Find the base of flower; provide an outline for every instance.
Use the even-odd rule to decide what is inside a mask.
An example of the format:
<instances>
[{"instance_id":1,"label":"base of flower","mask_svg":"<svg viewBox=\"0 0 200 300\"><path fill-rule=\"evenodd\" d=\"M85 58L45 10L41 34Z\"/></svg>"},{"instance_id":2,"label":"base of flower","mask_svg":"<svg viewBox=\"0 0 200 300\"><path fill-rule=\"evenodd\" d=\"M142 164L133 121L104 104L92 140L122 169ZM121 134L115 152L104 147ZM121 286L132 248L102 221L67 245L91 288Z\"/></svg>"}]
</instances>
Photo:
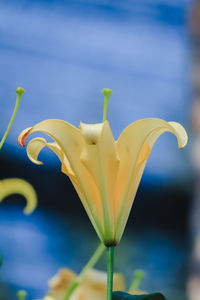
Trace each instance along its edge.
<instances>
[{"instance_id":1,"label":"base of flower","mask_svg":"<svg viewBox=\"0 0 200 300\"><path fill-rule=\"evenodd\" d=\"M115 241L104 241L104 245L108 248L109 247L115 247L118 243L118 242L114 240Z\"/></svg>"}]
</instances>

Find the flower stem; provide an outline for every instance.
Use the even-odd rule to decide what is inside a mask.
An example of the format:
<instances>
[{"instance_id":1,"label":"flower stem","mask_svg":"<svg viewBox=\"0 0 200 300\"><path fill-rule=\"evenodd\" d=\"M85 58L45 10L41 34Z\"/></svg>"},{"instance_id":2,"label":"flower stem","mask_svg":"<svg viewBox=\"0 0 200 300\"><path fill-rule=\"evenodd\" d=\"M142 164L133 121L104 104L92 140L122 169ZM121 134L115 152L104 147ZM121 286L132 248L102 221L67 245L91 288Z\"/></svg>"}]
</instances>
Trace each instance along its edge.
<instances>
[{"instance_id":1,"label":"flower stem","mask_svg":"<svg viewBox=\"0 0 200 300\"><path fill-rule=\"evenodd\" d=\"M109 246L111 247L107 247L107 300L112 300L112 296L113 282L113 271L114 255L114 246Z\"/></svg>"},{"instance_id":2,"label":"flower stem","mask_svg":"<svg viewBox=\"0 0 200 300\"><path fill-rule=\"evenodd\" d=\"M79 275L78 275L76 279L69 288L66 294L64 299L67 300L69 299L72 294L81 282L82 278L87 270L92 268L97 262L103 253L105 249L105 248L104 244L101 243L96 250L86 265L82 270Z\"/></svg>"},{"instance_id":3,"label":"flower stem","mask_svg":"<svg viewBox=\"0 0 200 300\"><path fill-rule=\"evenodd\" d=\"M67 292L64 299L67 300L69 299L72 294L76 289L78 286L80 282L79 282L77 278L71 285L67 291Z\"/></svg>"},{"instance_id":4,"label":"flower stem","mask_svg":"<svg viewBox=\"0 0 200 300\"><path fill-rule=\"evenodd\" d=\"M22 88L18 87L16 90L16 92L17 94L15 107L12 115L8 126L0 143L0 151L5 141L10 130L14 120L20 103L21 98L22 94L26 91Z\"/></svg>"}]
</instances>

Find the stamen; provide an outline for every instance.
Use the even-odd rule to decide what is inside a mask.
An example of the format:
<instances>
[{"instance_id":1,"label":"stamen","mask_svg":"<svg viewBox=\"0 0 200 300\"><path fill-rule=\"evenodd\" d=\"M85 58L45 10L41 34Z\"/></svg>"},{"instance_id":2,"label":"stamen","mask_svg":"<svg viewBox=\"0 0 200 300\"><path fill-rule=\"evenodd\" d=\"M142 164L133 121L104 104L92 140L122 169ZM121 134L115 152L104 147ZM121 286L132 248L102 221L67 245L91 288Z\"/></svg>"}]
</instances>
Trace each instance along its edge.
<instances>
[{"instance_id":1,"label":"stamen","mask_svg":"<svg viewBox=\"0 0 200 300\"><path fill-rule=\"evenodd\" d=\"M145 275L145 273L141 270L136 270L134 273L134 275L133 282L132 282L130 287L128 291L129 292L133 291L131 290L135 290L139 289L139 286Z\"/></svg>"},{"instance_id":2,"label":"stamen","mask_svg":"<svg viewBox=\"0 0 200 300\"><path fill-rule=\"evenodd\" d=\"M15 107L11 118L8 126L0 143L0 151L5 141L10 130L16 115L20 102L22 94L26 92L25 91L22 87L18 87L16 90L16 92L17 94Z\"/></svg>"},{"instance_id":3,"label":"stamen","mask_svg":"<svg viewBox=\"0 0 200 300\"><path fill-rule=\"evenodd\" d=\"M107 108L109 97L113 92L111 89L105 88L101 91L104 93L104 103L103 118L103 123L106 119L107 113Z\"/></svg>"},{"instance_id":4,"label":"stamen","mask_svg":"<svg viewBox=\"0 0 200 300\"><path fill-rule=\"evenodd\" d=\"M19 290L17 293L18 299L21 300L25 300L26 298L27 293L26 292L25 290Z\"/></svg>"}]
</instances>

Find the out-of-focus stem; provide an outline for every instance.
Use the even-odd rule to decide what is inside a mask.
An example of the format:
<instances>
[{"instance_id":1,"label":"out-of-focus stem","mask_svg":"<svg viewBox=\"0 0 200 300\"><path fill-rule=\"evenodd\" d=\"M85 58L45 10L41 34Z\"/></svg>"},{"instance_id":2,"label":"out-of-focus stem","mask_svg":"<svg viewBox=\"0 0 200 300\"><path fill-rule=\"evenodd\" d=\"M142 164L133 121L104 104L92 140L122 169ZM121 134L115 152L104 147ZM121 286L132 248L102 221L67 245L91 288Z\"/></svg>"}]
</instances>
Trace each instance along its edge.
<instances>
[{"instance_id":1,"label":"out-of-focus stem","mask_svg":"<svg viewBox=\"0 0 200 300\"><path fill-rule=\"evenodd\" d=\"M103 253L106 247L101 243L96 250L86 265L82 270L70 287L67 292L65 296L65 300L69 300L70 297L75 290L78 286L82 279L82 278L87 270L92 268L97 262Z\"/></svg>"}]
</instances>

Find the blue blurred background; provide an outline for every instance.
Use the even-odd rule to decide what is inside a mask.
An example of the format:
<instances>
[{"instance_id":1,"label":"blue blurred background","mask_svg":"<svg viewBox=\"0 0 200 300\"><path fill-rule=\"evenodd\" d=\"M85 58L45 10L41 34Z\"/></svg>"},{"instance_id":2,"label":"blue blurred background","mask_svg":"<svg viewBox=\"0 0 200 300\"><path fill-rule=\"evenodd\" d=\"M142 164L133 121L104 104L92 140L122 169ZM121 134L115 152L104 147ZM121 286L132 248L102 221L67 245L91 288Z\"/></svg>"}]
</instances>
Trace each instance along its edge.
<instances>
[{"instance_id":1,"label":"blue blurred background","mask_svg":"<svg viewBox=\"0 0 200 300\"><path fill-rule=\"evenodd\" d=\"M192 90L191 77L191 44L188 26L188 17L193 5L192 0L132 0L122 1L84 0L64 1L60 0L16 1L0 1L0 84L1 124L0 131L1 137L7 126L15 101L15 88L20 85L27 90L23 96L17 117L1 153L1 178L20 177L28 180L35 187L39 197L39 207L31 217L23 216L21 210L23 203L23 198L12 196L3 203L0 209L0 251L3 257L3 265L0 272L1 299L15 299L14 293L18 289L24 288L28 291L30 299L42 297L47 289L47 280L56 273L59 267L68 266L78 272L90 256L98 244L98 240L90 224L77 196L68 179L61 173L58 159L49 150L44 150L41 159L45 162L43 167L33 165L28 159L25 150L17 146L17 136L25 128L45 119L54 118L63 119L78 127L80 121L91 123L102 122L103 100L102 88L107 87L113 89L113 95L109 98L108 119L116 139L126 126L139 118L157 117L170 121L180 122L190 134ZM160 290L171 299L186 299L185 290L188 273L189 257L188 219L192 194L192 172L189 155L191 144L190 138L187 148L179 152L175 137L169 134L164 134L155 145L146 167L144 174L124 236L117 250L116 270L124 273L129 284L135 268L143 269L147 275L141 287L150 292ZM98 268L105 269L105 260L102 258Z\"/></svg>"}]
</instances>

